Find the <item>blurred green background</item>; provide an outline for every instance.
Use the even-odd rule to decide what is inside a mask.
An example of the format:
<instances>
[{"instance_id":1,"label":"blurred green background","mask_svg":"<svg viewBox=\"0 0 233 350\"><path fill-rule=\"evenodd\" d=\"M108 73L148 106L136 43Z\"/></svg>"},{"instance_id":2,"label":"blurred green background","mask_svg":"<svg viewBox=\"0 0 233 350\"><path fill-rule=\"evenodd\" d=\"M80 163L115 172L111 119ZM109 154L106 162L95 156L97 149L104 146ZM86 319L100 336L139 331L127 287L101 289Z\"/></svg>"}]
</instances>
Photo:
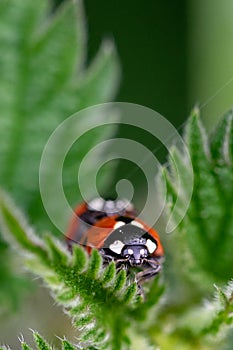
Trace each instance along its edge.
<instances>
[{"instance_id":1,"label":"blurred green background","mask_svg":"<svg viewBox=\"0 0 233 350\"><path fill-rule=\"evenodd\" d=\"M233 24L232 20L233 4L231 0L223 0L220 4L217 0L209 1L179 0L174 2L158 0L140 1L121 1L97 1L87 0L83 2L85 7L88 35L88 59L94 58L102 39L106 37L114 40L119 57L122 70L121 83L115 101L124 101L144 105L157 111L167 119L181 132L185 122L191 110L196 103L200 106L202 118L207 130L211 131L223 113L232 107L233 103ZM161 144L141 131L121 126L119 133L122 137L130 136L144 144L152 151L156 150L156 156L163 164L166 160L167 152ZM132 180L140 195L135 200L138 206L145 192L145 178L136 166L125 161L121 161L114 182L134 172L134 176Z\"/></svg>"},{"instance_id":2,"label":"blurred green background","mask_svg":"<svg viewBox=\"0 0 233 350\"><path fill-rule=\"evenodd\" d=\"M233 24L232 20L233 4L231 0L224 0L220 2L216 0L179 0L174 2L158 0L149 0L144 2L139 0L117 1L113 0L96 2L92 0L84 0L88 33L88 55L89 59L95 55L101 41L105 37L113 39L116 45L122 68L122 80L116 100L136 103L144 105L156 110L178 127L184 122L194 104L199 103L205 124L210 128L220 116L225 111L232 107L233 99Z\"/></svg>"},{"instance_id":3,"label":"blurred green background","mask_svg":"<svg viewBox=\"0 0 233 350\"><path fill-rule=\"evenodd\" d=\"M179 0L174 2L158 0L140 1L141 0L117 1L113 0L96 2L92 0L85 0L84 4L86 15L86 22L88 34L88 62L94 57L103 38L108 38L114 41L119 56L122 72L121 81L116 100L130 102L143 105L152 108L161 114L167 119L181 132L185 122L191 110L196 103L200 106L204 124L210 132L224 112L231 108L233 104L233 24L232 20L233 4L231 0L224 0L220 3L216 0L197 1L191 0ZM166 161L166 150L152 137L146 135L141 131L121 126L119 133L122 137L132 136L151 150L156 150L156 157L162 162ZM113 183L132 172L136 174L132 180L135 186L139 188L139 199L136 198L136 203L140 202L145 190L145 178L135 165L122 160ZM57 5L63 2L58 0L54 3Z\"/></svg>"},{"instance_id":4,"label":"blurred green background","mask_svg":"<svg viewBox=\"0 0 233 350\"><path fill-rule=\"evenodd\" d=\"M233 7L233 2L229 0L218 1L182 0L176 2L157 0L140 1L136 0L121 1L117 0L101 1L85 0L84 4L88 39L87 64L94 57L103 38L108 38L114 41L118 52L121 68L121 83L116 97L116 101L132 102L150 107L160 113L178 128L184 123L191 109L195 103L199 103L205 126L210 130L222 114L233 106L233 23L232 19ZM53 303L46 290L40 289L36 292L32 290L25 303L14 315L1 321L0 334L0 339L15 348L20 348L16 338L20 332L24 332L25 338L30 340L29 327L36 329L50 339L56 334L60 335L65 334L69 337L70 323ZM116 176L122 178L127 174L128 168L123 161ZM155 150L155 144L153 139L142 140L150 148ZM165 160L165 152L162 147L156 154L160 160ZM136 139L140 140L145 136L138 131L131 131ZM128 135L128 129L121 128L121 136ZM139 171L136 181L139 185L143 176ZM54 9L62 2L57 0L54 4ZM35 313L35 304L39 306ZM48 330L48 325L53 327Z\"/></svg>"}]
</instances>

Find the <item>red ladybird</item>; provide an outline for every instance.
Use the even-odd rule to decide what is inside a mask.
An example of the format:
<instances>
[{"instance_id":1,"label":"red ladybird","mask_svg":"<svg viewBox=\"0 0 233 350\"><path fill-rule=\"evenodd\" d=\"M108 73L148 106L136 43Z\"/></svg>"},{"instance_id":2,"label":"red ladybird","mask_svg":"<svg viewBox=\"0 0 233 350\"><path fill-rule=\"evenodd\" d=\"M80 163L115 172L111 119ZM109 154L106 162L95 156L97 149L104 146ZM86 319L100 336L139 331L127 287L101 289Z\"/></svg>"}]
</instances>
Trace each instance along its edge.
<instances>
[{"instance_id":1,"label":"red ladybird","mask_svg":"<svg viewBox=\"0 0 233 350\"><path fill-rule=\"evenodd\" d=\"M104 265L114 260L118 270L124 269L128 272L133 268L137 268L136 281L139 287L145 281L152 278L160 272L161 268L161 262L164 252L158 233L153 229L137 218L133 205L124 199L113 201L100 198L96 198L88 203L82 203L76 208L74 217L72 219L66 235L68 245L72 250L72 245L76 243L84 246L89 254L93 248L97 248L103 257Z\"/></svg>"}]
</instances>

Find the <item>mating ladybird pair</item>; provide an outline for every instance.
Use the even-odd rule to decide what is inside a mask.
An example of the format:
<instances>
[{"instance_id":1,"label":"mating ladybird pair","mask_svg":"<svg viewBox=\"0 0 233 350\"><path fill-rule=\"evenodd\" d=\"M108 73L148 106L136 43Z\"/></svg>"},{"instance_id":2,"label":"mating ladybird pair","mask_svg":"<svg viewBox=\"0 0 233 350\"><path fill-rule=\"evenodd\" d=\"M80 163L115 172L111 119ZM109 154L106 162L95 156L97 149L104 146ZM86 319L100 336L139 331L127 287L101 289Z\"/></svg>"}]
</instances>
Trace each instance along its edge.
<instances>
[{"instance_id":1,"label":"mating ladybird pair","mask_svg":"<svg viewBox=\"0 0 233 350\"><path fill-rule=\"evenodd\" d=\"M161 262L164 252L158 233L136 217L136 212L132 204L124 199L113 201L100 198L96 198L88 203L82 203L76 208L74 217L72 219L66 235L68 245L71 250L73 244L83 245L89 254L93 248L98 249L102 256L104 264L114 261L118 270L125 269L128 273L135 269L136 272L135 277L140 293L142 283L156 276L161 271Z\"/></svg>"}]
</instances>

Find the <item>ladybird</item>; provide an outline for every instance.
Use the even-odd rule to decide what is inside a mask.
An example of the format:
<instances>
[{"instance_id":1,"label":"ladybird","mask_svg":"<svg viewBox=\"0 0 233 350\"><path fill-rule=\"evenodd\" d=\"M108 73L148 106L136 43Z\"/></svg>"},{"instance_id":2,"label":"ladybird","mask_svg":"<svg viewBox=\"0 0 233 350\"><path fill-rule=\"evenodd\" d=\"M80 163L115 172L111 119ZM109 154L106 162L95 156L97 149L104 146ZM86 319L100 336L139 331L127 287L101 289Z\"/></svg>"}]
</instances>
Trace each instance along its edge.
<instances>
[{"instance_id":1,"label":"ladybird","mask_svg":"<svg viewBox=\"0 0 233 350\"><path fill-rule=\"evenodd\" d=\"M87 203L85 202L77 206L75 210L75 214L71 220L66 235L66 241L70 250L72 251L72 244L78 244L85 247L89 255L93 248L97 248L102 256L104 265L108 264L109 262L114 261L118 271L124 268L128 274L135 270L135 279L139 289L139 295L142 290L141 284L146 281L151 279L157 275L161 269L161 265L164 255L164 250L160 240L159 234L136 216L136 211L132 203L125 199L111 200L105 200L102 198L96 198Z\"/></svg>"}]
</instances>

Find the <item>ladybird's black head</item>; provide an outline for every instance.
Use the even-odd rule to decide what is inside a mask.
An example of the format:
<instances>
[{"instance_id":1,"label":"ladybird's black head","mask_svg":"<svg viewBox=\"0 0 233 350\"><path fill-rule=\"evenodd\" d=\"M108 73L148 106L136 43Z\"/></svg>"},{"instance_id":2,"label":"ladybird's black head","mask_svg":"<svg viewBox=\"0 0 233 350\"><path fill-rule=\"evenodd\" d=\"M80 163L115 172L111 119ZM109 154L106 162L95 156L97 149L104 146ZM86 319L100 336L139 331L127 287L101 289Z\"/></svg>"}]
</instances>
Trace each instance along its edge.
<instances>
[{"instance_id":1,"label":"ladybird's black head","mask_svg":"<svg viewBox=\"0 0 233 350\"><path fill-rule=\"evenodd\" d=\"M115 259L123 260L128 263L132 266L142 266L145 259L149 256L154 253L157 248L157 243L155 239L145 230L143 225L139 222L129 217L125 217L121 216L118 219L114 227L114 229L109 235L105 241L102 248L105 249L108 256L112 256Z\"/></svg>"},{"instance_id":2,"label":"ladybird's black head","mask_svg":"<svg viewBox=\"0 0 233 350\"><path fill-rule=\"evenodd\" d=\"M143 245L127 245L123 247L122 254L123 258L127 259L129 262L131 266L138 266L142 265L143 261L149 254L148 249Z\"/></svg>"}]
</instances>

